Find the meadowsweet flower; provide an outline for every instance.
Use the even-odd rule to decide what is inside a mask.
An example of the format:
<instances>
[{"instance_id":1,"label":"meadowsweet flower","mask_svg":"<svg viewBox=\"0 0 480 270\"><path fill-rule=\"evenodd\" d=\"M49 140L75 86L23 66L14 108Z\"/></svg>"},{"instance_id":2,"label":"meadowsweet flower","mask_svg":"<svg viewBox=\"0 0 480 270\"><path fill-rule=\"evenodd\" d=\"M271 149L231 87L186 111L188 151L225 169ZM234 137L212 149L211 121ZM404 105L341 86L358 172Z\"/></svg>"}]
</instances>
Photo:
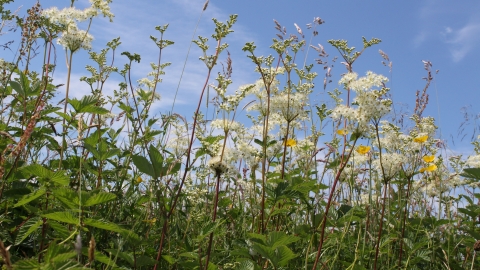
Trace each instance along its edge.
<instances>
[{"instance_id":1,"label":"meadowsweet flower","mask_svg":"<svg viewBox=\"0 0 480 270\"><path fill-rule=\"evenodd\" d=\"M435 156L433 155L429 155L431 156L425 156L422 158L424 162L425 161L426 163L430 163L434 161L435 160Z\"/></svg>"},{"instance_id":2,"label":"meadowsweet flower","mask_svg":"<svg viewBox=\"0 0 480 270\"><path fill-rule=\"evenodd\" d=\"M348 134L348 131L345 129L339 129L335 132L339 135L344 136Z\"/></svg>"},{"instance_id":3,"label":"meadowsweet flower","mask_svg":"<svg viewBox=\"0 0 480 270\"><path fill-rule=\"evenodd\" d=\"M414 142L419 143L423 143L427 141L428 137L428 135L421 135L423 136L418 136L413 139Z\"/></svg>"},{"instance_id":4,"label":"meadowsweet flower","mask_svg":"<svg viewBox=\"0 0 480 270\"><path fill-rule=\"evenodd\" d=\"M434 164L431 165L427 167L421 168L420 171L421 173L426 172L432 172L436 170L437 170L437 166Z\"/></svg>"},{"instance_id":5,"label":"meadowsweet flower","mask_svg":"<svg viewBox=\"0 0 480 270\"><path fill-rule=\"evenodd\" d=\"M296 142L294 139L287 139L286 141L285 139L285 144L287 147L291 147L296 146L297 143Z\"/></svg>"},{"instance_id":6,"label":"meadowsweet flower","mask_svg":"<svg viewBox=\"0 0 480 270\"><path fill-rule=\"evenodd\" d=\"M217 177L218 176L223 174L226 172L228 168L226 163L222 160L220 156L215 156L209 160L208 165L215 173Z\"/></svg>"},{"instance_id":7,"label":"meadowsweet flower","mask_svg":"<svg viewBox=\"0 0 480 270\"><path fill-rule=\"evenodd\" d=\"M386 153L382 155L382 161L380 164L380 159L377 159L372 162L373 167L380 173L385 173L384 177L385 179L389 179L393 177L400 171L402 167L401 165L408 162L407 158L403 155L396 153ZM383 170L382 168L383 165Z\"/></svg>"},{"instance_id":8,"label":"meadowsweet flower","mask_svg":"<svg viewBox=\"0 0 480 270\"><path fill-rule=\"evenodd\" d=\"M356 152L362 155L363 155L367 154L370 150L371 148L370 146L366 146L360 145L356 150Z\"/></svg>"}]
</instances>

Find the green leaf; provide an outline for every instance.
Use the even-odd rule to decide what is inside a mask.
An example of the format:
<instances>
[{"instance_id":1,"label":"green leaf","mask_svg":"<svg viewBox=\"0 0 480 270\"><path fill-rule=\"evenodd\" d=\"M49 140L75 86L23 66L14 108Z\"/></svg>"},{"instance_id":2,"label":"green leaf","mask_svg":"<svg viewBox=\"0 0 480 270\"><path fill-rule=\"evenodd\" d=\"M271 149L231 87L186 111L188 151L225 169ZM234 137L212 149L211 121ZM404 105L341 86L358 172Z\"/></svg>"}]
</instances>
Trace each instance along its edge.
<instances>
[{"instance_id":1,"label":"green leaf","mask_svg":"<svg viewBox=\"0 0 480 270\"><path fill-rule=\"evenodd\" d=\"M155 178L155 173L152 165L145 157L138 155L133 155L132 158L132 160L134 164L140 172L144 173L154 178Z\"/></svg>"},{"instance_id":2,"label":"green leaf","mask_svg":"<svg viewBox=\"0 0 480 270\"><path fill-rule=\"evenodd\" d=\"M148 153L153 166L153 168L155 171L156 178L160 176L161 176L160 173L162 171L163 167L163 157L161 153L152 145L150 145Z\"/></svg>"},{"instance_id":3,"label":"green leaf","mask_svg":"<svg viewBox=\"0 0 480 270\"><path fill-rule=\"evenodd\" d=\"M96 205L110 201L116 199L116 195L112 193L103 192L99 192L101 193L94 194L89 198L87 200L84 204L83 206L87 207Z\"/></svg>"},{"instance_id":4,"label":"green leaf","mask_svg":"<svg viewBox=\"0 0 480 270\"><path fill-rule=\"evenodd\" d=\"M12 89L16 91L20 96L25 97L26 94L24 90L18 82L14 81L10 81L10 85L12 88Z\"/></svg>"},{"instance_id":5,"label":"green leaf","mask_svg":"<svg viewBox=\"0 0 480 270\"><path fill-rule=\"evenodd\" d=\"M14 245L17 245L24 241L29 235L39 228L42 224L42 220L38 217L34 217L25 222L21 227L16 237Z\"/></svg>"},{"instance_id":6,"label":"green leaf","mask_svg":"<svg viewBox=\"0 0 480 270\"><path fill-rule=\"evenodd\" d=\"M79 219L70 212L53 212L55 213L50 213L42 215L42 216L53 220L70 224L74 225L78 225Z\"/></svg>"},{"instance_id":7,"label":"green leaf","mask_svg":"<svg viewBox=\"0 0 480 270\"><path fill-rule=\"evenodd\" d=\"M111 267L115 267L115 268L119 267L115 264L115 260L114 260L110 257L109 257L100 252L96 250L95 249L94 254L95 260ZM84 248L82 248L82 253L84 256L88 256L88 248L86 247Z\"/></svg>"},{"instance_id":8,"label":"green leaf","mask_svg":"<svg viewBox=\"0 0 480 270\"><path fill-rule=\"evenodd\" d=\"M60 188L53 190L53 194L57 200L61 202L70 209L74 210L79 208L79 197L78 193L73 190L69 188Z\"/></svg>"},{"instance_id":9,"label":"green leaf","mask_svg":"<svg viewBox=\"0 0 480 270\"><path fill-rule=\"evenodd\" d=\"M84 224L88 226L91 226L97 228L120 233L124 231L124 229L117 225L117 224L105 221L101 221L89 218L85 218L84 220Z\"/></svg>"},{"instance_id":10,"label":"green leaf","mask_svg":"<svg viewBox=\"0 0 480 270\"><path fill-rule=\"evenodd\" d=\"M278 267L279 266L283 266L287 265L289 261L296 257L297 257L288 247L284 246L280 246L275 250L273 258L271 259L272 263Z\"/></svg>"},{"instance_id":11,"label":"green leaf","mask_svg":"<svg viewBox=\"0 0 480 270\"><path fill-rule=\"evenodd\" d=\"M112 258L113 256L115 262L117 258L117 257L127 262L132 266L134 265L133 255L125 252L121 252L120 250L114 249L105 249L105 251L109 253Z\"/></svg>"},{"instance_id":12,"label":"green leaf","mask_svg":"<svg viewBox=\"0 0 480 270\"><path fill-rule=\"evenodd\" d=\"M250 260L244 260L238 265L237 270L254 270L255 268L255 264Z\"/></svg>"},{"instance_id":13,"label":"green leaf","mask_svg":"<svg viewBox=\"0 0 480 270\"><path fill-rule=\"evenodd\" d=\"M175 258L169 255L162 255L162 259L163 259L169 263L171 265L175 264L176 261Z\"/></svg>"},{"instance_id":14,"label":"green leaf","mask_svg":"<svg viewBox=\"0 0 480 270\"><path fill-rule=\"evenodd\" d=\"M37 258L33 259L27 260L18 260L14 265L14 269L18 269L21 270L25 269L26 270L30 270L41 269Z\"/></svg>"},{"instance_id":15,"label":"green leaf","mask_svg":"<svg viewBox=\"0 0 480 270\"><path fill-rule=\"evenodd\" d=\"M462 175L461 173L460 175L467 178L472 178L478 180L480 180L480 168L465 168L463 171Z\"/></svg>"},{"instance_id":16,"label":"green leaf","mask_svg":"<svg viewBox=\"0 0 480 270\"><path fill-rule=\"evenodd\" d=\"M46 189L42 188L33 192L22 197L22 199L16 203L13 207L16 207L21 206L30 202L40 197L46 193Z\"/></svg>"}]
</instances>

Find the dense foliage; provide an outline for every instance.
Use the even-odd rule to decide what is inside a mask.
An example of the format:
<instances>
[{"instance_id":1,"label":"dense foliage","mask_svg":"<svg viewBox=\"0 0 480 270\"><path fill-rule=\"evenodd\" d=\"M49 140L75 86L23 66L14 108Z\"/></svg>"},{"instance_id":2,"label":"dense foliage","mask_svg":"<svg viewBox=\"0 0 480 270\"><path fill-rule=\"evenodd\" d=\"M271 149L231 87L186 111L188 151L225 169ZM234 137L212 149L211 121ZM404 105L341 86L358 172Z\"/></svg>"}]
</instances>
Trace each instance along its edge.
<instances>
[{"instance_id":1,"label":"dense foliage","mask_svg":"<svg viewBox=\"0 0 480 270\"><path fill-rule=\"evenodd\" d=\"M175 43L164 38L168 25L156 27L159 36L150 38L158 47L158 59L145 78L135 80L130 73L141 60L141 55L117 51L122 38L113 39L102 49L92 48L89 29L97 16L113 17L107 0L90 0L92 7L82 10L73 7L62 9L33 6L22 18L3 7L8 1L2 1L2 27L16 25L21 33L16 61L0 61L0 252L3 268L26 269L427 269L479 269L480 261L475 252L479 250L480 194L475 192L480 180L480 140L473 143L476 155L466 157L447 155L441 140L436 139L435 119L422 115L428 103L428 87L433 78L430 62L425 62L426 87L417 93L415 110L407 117L394 120L387 77L371 72L362 77L354 71L354 63L366 49L379 43L380 39L363 40L363 47L359 51L342 40L329 40L346 69L339 82L340 90L331 87L331 72L337 57L331 58L322 46L313 46L304 41L302 30L296 24L298 35L290 34L276 21L277 36L271 47L273 55L259 56L253 43L246 43L243 50L252 63L249 68L259 74L256 82L231 91L232 60L225 50L237 17L233 14L225 23L214 19L213 43L203 36L193 41L204 52L200 59L205 65L205 77L193 116L171 111L161 114L151 109L162 93L156 90L170 63L162 63L162 53ZM75 52L88 49L91 62L86 68L92 75L81 78L86 93L81 99L69 97L72 67L76 65ZM328 89L331 100L316 104L311 103L312 95L321 88ZM304 50L316 52L315 65L299 63L297 55ZM68 76L59 82L53 80L52 73L66 60ZM106 89L106 83L113 75L123 79L116 90ZM316 18L309 26L314 37L323 20ZM114 58L129 59L122 68L116 67ZM66 58L52 51L55 43L64 50ZM205 97L208 86L214 94L213 102ZM388 55L380 53L388 66ZM326 74L319 79L315 70ZM39 44L44 51L34 50Z\"/></svg>"}]
</instances>

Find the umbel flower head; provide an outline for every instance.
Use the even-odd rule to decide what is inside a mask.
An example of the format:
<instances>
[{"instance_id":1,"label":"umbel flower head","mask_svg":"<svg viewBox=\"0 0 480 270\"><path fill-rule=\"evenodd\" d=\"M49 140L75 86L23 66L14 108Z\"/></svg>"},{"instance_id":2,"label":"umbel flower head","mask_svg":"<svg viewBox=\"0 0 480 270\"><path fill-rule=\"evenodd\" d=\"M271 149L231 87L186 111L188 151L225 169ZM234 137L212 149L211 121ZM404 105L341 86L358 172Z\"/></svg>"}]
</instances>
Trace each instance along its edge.
<instances>
[{"instance_id":1,"label":"umbel flower head","mask_svg":"<svg viewBox=\"0 0 480 270\"><path fill-rule=\"evenodd\" d=\"M215 156L209 160L208 165L215 173L216 176L219 176L223 174L227 171L228 168L226 163L222 160L220 156Z\"/></svg>"}]
</instances>

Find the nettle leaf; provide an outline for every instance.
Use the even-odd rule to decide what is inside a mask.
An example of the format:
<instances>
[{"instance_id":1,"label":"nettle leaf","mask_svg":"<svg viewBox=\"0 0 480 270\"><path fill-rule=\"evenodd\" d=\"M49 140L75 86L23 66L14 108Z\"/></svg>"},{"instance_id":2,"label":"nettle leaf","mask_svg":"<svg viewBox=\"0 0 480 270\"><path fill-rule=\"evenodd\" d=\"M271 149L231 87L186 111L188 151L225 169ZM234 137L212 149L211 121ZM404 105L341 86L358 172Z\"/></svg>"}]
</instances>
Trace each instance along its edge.
<instances>
[{"instance_id":1,"label":"nettle leaf","mask_svg":"<svg viewBox=\"0 0 480 270\"><path fill-rule=\"evenodd\" d=\"M239 264L237 269L240 270L254 270L255 268L255 263L250 260L244 260Z\"/></svg>"},{"instance_id":2,"label":"nettle leaf","mask_svg":"<svg viewBox=\"0 0 480 270\"><path fill-rule=\"evenodd\" d=\"M297 241L301 239L292 235L288 235L284 232L278 231L279 232L275 231L274 232L270 232L267 238L267 243L270 247L275 248L279 246L288 245Z\"/></svg>"},{"instance_id":3,"label":"nettle leaf","mask_svg":"<svg viewBox=\"0 0 480 270\"><path fill-rule=\"evenodd\" d=\"M36 269L40 269L40 265L37 258L33 259L27 260L21 260L17 261L14 265L14 269L18 269L20 270L24 269L27 270Z\"/></svg>"},{"instance_id":4,"label":"nettle leaf","mask_svg":"<svg viewBox=\"0 0 480 270\"><path fill-rule=\"evenodd\" d=\"M100 204L116 199L116 195L112 193L103 192L99 192L101 193L94 194L89 198L87 200L83 206L87 207L96 205Z\"/></svg>"},{"instance_id":5,"label":"nettle leaf","mask_svg":"<svg viewBox=\"0 0 480 270\"><path fill-rule=\"evenodd\" d=\"M22 167L21 171L25 173L30 177L38 177L40 182L41 181L51 181L65 186L69 184L70 180L65 170L61 170L54 172L49 169L38 164L33 164L28 166Z\"/></svg>"},{"instance_id":6,"label":"nettle leaf","mask_svg":"<svg viewBox=\"0 0 480 270\"><path fill-rule=\"evenodd\" d=\"M133 155L132 158L132 160L134 164L140 172L144 173L154 178L155 178L155 172L152 165L145 157L138 155Z\"/></svg>"},{"instance_id":7,"label":"nettle leaf","mask_svg":"<svg viewBox=\"0 0 480 270\"><path fill-rule=\"evenodd\" d=\"M46 193L46 189L42 188L23 196L21 200L16 203L13 207L16 207L24 205L42 196Z\"/></svg>"},{"instance_id":8,"label":"nettle leaf","mask_svg":"<svg viewBox=\"0 0 480 270\"><path fill-rule=\"evenodd\" d=\"M109 257L103 254L102 252L95 250L94 253L95 261L97 261L109 266L117 268L118 267L115 263L116 259L114 258ZM85 248L82 248L82 253L83 255L88 257L89 255L89 251L87 247L83 247Z\"/></svg>"},{"instance_id":9,"label":"nettle leaf","mask_svg":"<svg viewBox=\"0 0 480 270\"><path fill-rule=\"evenodd\" d=\"M57 200L61 202L70 209L78 209L79 207L79 200L78 193L73 190L69 188L60 188L53 190L53 194Z\"/></svg>"},{"instance_id":10,"label":"nettle leaf","mask_svg":"<svg viewBox=\"0 0 480 270\"><path fill-rule=\"evenodd\" d=\"M473 179L480 180L480 168L466 168L463 171L462 175L461 173L460 175L467 178L471 178Z\"/></svg>"},{"instance_id":11,"label":"nettle leaf","mask_svg":"<svg viewBox=\"0 0 480 270\"><path fill-rule=\"evenodd\" d=\"M85 225L90 226L97 228L120 233L124 231L124 229L117 225L117 224L105 221L102 221L89 218L85 218L84 223Z\"/></svg>"},{"instance_id":12,"label":"nettle leaf","mask_svg":"<svg viewBox=\"0 0 480 270\"><path fill-rule=\"evenodd\" d=\"M55 213L50 213L42 215L43 217L57 221L75 225L78 225L79 220L77 216L75 216L70 212L53 212Z\"/></svg>"},{"instance_id":13,"label":"nettle leaf","mask_svg":"<svg viewBox=\"0 0 480 270\"><path fill-rule=\"evenodd\" d=\"M280 246L275 250L273 258L271 259L272 263L273 264L277 266L284 266L288 264L288 262L297 256L292 250L285 246Z\"/></svg>"},{"instance_id":14,"label":"nettle leaf","mask_svg":"<svg viewBox=\"0 0 480 270\"><path fill-rule=\"evenodd\" d=\"M42 220L38 217L34 217L25 222L21 227L16 237L14 245L18 245L25 240L28 236L39 228L42 224Z\"/></svg>"}]
</instances>

